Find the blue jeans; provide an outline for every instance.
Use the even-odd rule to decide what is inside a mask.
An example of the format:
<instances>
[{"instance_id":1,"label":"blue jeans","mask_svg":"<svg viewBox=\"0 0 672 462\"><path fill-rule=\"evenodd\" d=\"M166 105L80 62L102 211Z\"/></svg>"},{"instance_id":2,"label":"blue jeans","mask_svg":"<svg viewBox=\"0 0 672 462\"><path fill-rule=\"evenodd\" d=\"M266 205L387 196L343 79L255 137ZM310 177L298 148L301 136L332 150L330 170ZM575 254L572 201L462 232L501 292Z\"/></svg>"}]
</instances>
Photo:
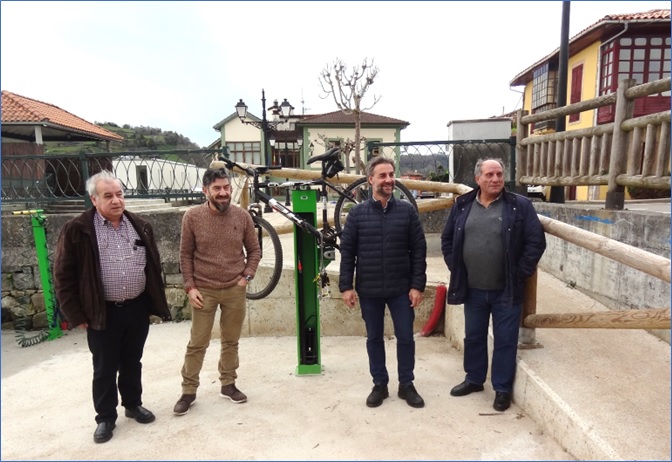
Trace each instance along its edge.
<instances>
[{"instance_id":1,"label":"blue jeans","mask_svg":"<svg viewBox=\"0 0 672 462\"><path fill-rule=\"evenodd\" d=\"M465 321L464 360L464 367L466 374L466 381L481 386L486 380L488 364L488 350L487 345L490 314L492 314L494 343L491 371L491 380L494 391L511 393L515 376L518 338L522 305L513 303L503 298L503 290L489 290L469 289L464 305Z\"/></svg>"},{"instance_id":2,"label":"blue jeans","mask_svg":"<svg viewBox=\"0 0 672 462\"><path fill-rule=\"evenodd\" d=\"M385 305L389 308L394 327L394 331L397 342L397 358L399 383L404 385L412 383L414 379L415 345L413 333L413 325L416 311L410 306L408 292L395 297L373 298L360 298L362 317L365 323L367 334L367 349L370 372L375 385L388 385L389 377L386 364L384 337L384 321Z\"/></svg>"}]
</instances>

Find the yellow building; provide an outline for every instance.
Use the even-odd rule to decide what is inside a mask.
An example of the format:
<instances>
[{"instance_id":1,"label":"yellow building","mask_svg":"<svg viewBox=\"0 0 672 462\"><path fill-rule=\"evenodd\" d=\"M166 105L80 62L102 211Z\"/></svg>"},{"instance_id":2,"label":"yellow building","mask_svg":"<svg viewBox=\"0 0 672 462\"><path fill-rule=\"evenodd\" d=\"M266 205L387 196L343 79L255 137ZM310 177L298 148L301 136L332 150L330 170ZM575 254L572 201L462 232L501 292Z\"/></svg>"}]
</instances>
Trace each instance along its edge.
<instances>
[{"instance_id":1,"label":"yellow building","mask_svg":"<svg viewBox=\"0 0 672 462\"><path fill-rule=\"evenodd\" d=\"M619 80L634 79L640 84L670 77L670 9L661 9L639 13L608 15L569 39L567 74L566 105L575 103L616 92ZM523 108L529 115L557 108L559 48L515 76L510 82L510 87L525 86ZM569 131L614 122L614 105L567 116L565 129ZM635 104L634 117L670 109L670 91L638 99ZM606 195L606 187L571 186L567 199L571 200L604 199ZM531 125L531 136L555 132L555 121L551 120Z\"/></svg>"}]
</instances>

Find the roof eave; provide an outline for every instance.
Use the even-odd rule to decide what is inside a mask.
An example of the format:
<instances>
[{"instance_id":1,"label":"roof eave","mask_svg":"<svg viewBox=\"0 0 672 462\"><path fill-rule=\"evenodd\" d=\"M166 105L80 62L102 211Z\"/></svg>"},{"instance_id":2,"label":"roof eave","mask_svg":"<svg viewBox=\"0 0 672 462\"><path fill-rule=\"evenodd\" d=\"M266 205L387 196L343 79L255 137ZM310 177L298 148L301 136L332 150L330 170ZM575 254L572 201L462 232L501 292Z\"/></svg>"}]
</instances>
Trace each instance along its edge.
<instances>
[{"instance_id":1,"label":"roof eave","mask_svg":"<svg viewBox=\"0 0 672 462\"><path fill-rule=\"evenodd\" d=\"M644 24L658 23L659 24L670 23L670 18L663 19L646 19L624 20L609 20L599 22L592 27L586 29L575 36L569 42L569 46L592 34L596 35L595 40L600 40L599 32L603 29L611 25L619 25L643 23ZM559 53L560 48L556 48L553 52L533 64L513 78L509 83L510 87L523 86L527 84L531 79L531 74L536 67L556 57Z\"/></svg>"}]
</instances>

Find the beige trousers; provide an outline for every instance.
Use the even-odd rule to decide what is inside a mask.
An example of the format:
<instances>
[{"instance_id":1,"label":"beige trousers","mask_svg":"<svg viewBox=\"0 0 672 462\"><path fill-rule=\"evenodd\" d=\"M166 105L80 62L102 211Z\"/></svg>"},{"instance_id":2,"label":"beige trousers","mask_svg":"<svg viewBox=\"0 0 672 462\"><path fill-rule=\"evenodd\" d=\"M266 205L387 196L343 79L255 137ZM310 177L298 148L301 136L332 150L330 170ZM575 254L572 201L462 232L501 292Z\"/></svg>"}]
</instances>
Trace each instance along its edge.
<instances>
[{"instance_id":1,"label":"beige trousers","mask_svg":"<svg viewBox=\"0 0 672 462\"><path fill-rule=\"evenodd\" d=\"M223 289L198 289L204 298L203 309L192 308L192 323L190 340L187 346L182 372L182 394L195 394L200 383L199 376L211 337L217 308L219 306L221 311L220 320L220 327L221 347L218 368L220 382L222 386L234 383L237 377L236 371L239 365L238 347L245 315L245 300L246 288L238 285Z\"/></svg>"}]
</instances>

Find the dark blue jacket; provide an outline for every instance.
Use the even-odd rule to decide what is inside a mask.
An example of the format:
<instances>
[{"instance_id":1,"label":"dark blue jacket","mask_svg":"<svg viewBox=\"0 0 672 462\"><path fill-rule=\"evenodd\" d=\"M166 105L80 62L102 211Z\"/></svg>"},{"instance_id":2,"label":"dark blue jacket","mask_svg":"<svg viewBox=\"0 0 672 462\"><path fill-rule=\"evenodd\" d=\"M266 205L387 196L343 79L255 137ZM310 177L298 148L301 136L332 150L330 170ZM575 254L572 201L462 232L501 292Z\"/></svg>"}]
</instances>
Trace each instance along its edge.
<instances>
[{"instance_id":1,"label":"dark blue jacket","mask_svg":"<svg viewBox=\"0 0 672 462\"><path fill-rule=\"evenodd\" d=\"M408 203L392 197L387 206L387 212L383 212L381 203L371 198L353 207L348 214L347 219L340 241L341 261L340 265L339 286L340 293L353 288L353 275L356 276L355 287L359 297L366 298L393 297L408 292L413 288L423 292L426 284L426 240L418 214L414 207Z\"/></svg>"},{"instance_id":2,"label":"dark blue jacket","mask_svg":"<svg viewBox=\"0 0 672 462\"><path fill-rule=\"evenodd\" d=\"M520 195L504 191L502 199L504 203L502 225L502 233L505 256L505 296L515 303L521 303L523 299L524 281L534 273L537 264L546 248L546 243L544 229L530 200ZM450 281L447 294L447 304L463 304L468 288L467 271L463 258L464 230L467 217L480 189L476 189L457 198L452 208L441 237L442 252L450 273Z\"/></svg>"}]
</instances>

